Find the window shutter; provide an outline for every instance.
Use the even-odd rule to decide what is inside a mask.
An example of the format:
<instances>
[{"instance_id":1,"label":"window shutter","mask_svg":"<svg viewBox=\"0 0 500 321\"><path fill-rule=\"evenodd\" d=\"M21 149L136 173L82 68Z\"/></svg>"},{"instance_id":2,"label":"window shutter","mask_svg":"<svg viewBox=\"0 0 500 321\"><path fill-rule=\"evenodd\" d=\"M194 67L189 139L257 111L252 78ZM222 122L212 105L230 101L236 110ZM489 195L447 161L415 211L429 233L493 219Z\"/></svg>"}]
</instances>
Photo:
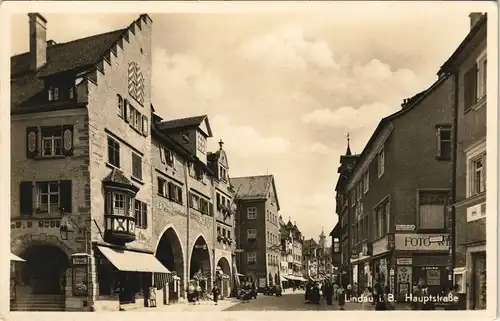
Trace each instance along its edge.
<instances>
[{"instance_id":1,"label":"window shutter","mask_svg":"<svg viewBox=\"0 0 500 321\"><path fill-rule=\"evenodd\" d=\"M182 190L183 189L179 188L177 190L178 197L178 201L182 204L183 203L183 199Z\"/></svg>"},{"instance_id":2,"label":"window shutter","mask_svg":"<svg viewBox=\"0 0 500 321\"><path fill-rule=\"evenodd\" d=\"M213 204L211 203L209 203L209 215L211 216L215 215L214 214Z\"/></svg>"},{"instance_id":3,"label":"window shutter","mask_svg":"<svg viewBox=\"0 0 500 321\"><path fill-rule=\"evenodd\" d=\"M441 136L440 134L441 130L439 127L436 132L436 153L438 157L441 156Z\"/></svg>"},{"instance_id":4,"label":"window shutter","mask_svg":"<svg viewBox=\"0 0 500 321\"><path fill-rule=\"evenodd\" d=\"M131 119L130 114L130 108L129 103L127 99L125 99L124 102L123 110L124 120L128 123L129 123Z\"/></svg>"},{"instance_id":5,"label":"window shutter","mask_svg":"<svg viewBox=\"0 0 500 321\"><path fill-rule=\"evenodd\" d=\"M193 202L193 198L191 193L189 193L188 196L188 201L189 207L193 207L194 203Z\"/></svg>"},{"instance_id":6,"label":"window shutter","mask_svg":"<svg viewBox=\"0 0 500 321\"><path fill-rule=\"evenodd\" d=\"M74 137L73 133L74 133L73 125L63 125L61 131L63 154L66 156L72 156L73 154Z\"/></svg>"},{"instance_id":7,"label":"window shutter","mask_svg":"<svg viewBox=\"0 0 500 321\"><path fill-rule=\"evenodd\" d=\"M142 134L147 137L149 132L149 126L148 117L144 115L142 115Z\"/></svg>"},{"instance_id":8,"label":"window shutter","mask_svg":"<svg viewBox=\"0 0 500 321\"><path fill-rule=\"evenodd\" d=\"M20 183L20 214L22 215L26 215L30 216L33 215L33 183L30 181L24 181Z\"/></svg>"},{"instance_id":9,"label":"window shutter","mask_svg":"<svg viewBox=\"0 0 500 321\"><path fill-rule=\"evenodd\" d=\"M147 205L146 203L142 203L142 226L143 228L147 228L148 226L148 218L147 214L148 212Z\"/></svg>"},{"instance_id":10,"label":"window shutter","mask_svg":"<svg viewBox=\"0 0 500 321\"><path fill-rule=\"evenodd\" d=\"M164 147L160 145L159 147L160 153L160 158L162 163L165 164L166 162L165 148Z\"/></svg>"},{"instance_id":11,"label":"window shutter","mask_svg":"<svg viewBox=\"0 0 500 321\"><path fill-rule=\"evenodd\" d=\"M467 71L464 76L464 110L468 110L470 108L476 103L477 97L477 63L472 68Z\"/></svg>"},{"instance_id":12,"label":"window shutter","mask_svg":"<svg viewBox=\"0 0 500 321\"><path fill-rule=\"evenodd\" d=\"M72 181L70 180L63 180L59 182L60 194L60 208L62 213L71 213L72 211Z\"/></svg>"},{"instance_id":13,"label":"window shutter","mask_svg":"<svg viewBox=\"0 0 500 321\"><path fill-rule=\"evenodd\" d=\"M39 131L38 127L27 127L26 132L26 152L27 158L33 158L39 155L39 143L38 145L39 137Z\"/></svg>"},{"instance_id":14,"label":"window shutter","mask_svg":"<svg viewBox=\"0 0 500 321\"><path fill-rule=\"evenodd\" d=\"M167 183L168 189L168 193L167 197L171 200L174 200L174 195L173 184L170 182Z\"/></svg>"}]
</instances>

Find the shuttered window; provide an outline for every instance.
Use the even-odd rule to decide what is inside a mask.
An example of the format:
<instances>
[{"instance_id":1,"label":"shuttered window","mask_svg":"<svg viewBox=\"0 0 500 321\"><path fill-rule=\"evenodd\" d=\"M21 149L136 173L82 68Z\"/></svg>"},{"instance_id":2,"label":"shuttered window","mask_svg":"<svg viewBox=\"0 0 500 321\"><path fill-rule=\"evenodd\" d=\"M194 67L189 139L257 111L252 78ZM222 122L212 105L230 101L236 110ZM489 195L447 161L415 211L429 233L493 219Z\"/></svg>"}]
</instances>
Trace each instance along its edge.
<instances>
[{"instance_id":1,"label":"shuttered window","mask_svg":"<svg viewBox=\"0 0 500 321\"><path fill-rule=\"evenodd\" d=\"M48 214L59 215L72 212L72 180L63 180L61 181L40 181L36 182L26 181L20 183L20 215L30 216L34 213L39 214Z\"/></svg>"},{"instance_id":2,"label":"shuttered window","mask_svg":"<svg viewBox=\"0 0 500 321\"><path fill-rule=\"evenodd\" d=\"M420 191L419 194L419 226L420 230L427 230L444 229L446 226L445 222L445 218L447 198L447 193L439 191Z\"/></svg>"},{"instance_id":3,"label":"shuttered window","mask_svg":"<svg viewBox=\"0 0 500 321\"><path fill-rule=\"evenodd\" d=\"M464 74L464 110L466 111L475 105L477 101L477 66L476 64Z\"/></svg>"}]
</instances>

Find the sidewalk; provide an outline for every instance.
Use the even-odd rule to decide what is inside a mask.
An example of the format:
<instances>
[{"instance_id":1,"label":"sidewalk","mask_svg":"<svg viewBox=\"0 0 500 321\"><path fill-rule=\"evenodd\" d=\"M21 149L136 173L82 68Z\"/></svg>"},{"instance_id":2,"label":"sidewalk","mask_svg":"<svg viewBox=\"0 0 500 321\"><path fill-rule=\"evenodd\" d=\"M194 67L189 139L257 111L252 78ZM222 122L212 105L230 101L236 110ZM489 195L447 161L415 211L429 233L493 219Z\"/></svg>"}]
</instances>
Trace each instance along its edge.
<instances>
[{"instance_id":1,"label":"sidewalk","mask_svg":"<svg viewBox=\"0 0 500 321\"><path fill-rule=\"evenodd\" d=\"M196 304L185 302L181 302L173 304L167 305L157 305L157 307L147 307L135 309L129 312L185 312L214 311L221 311L228 308L241 303L241 301L234 298L225 298L224 300L220 300L217 305L212 301L201 301L200 304Z\"/></svg>"}]
</instances>

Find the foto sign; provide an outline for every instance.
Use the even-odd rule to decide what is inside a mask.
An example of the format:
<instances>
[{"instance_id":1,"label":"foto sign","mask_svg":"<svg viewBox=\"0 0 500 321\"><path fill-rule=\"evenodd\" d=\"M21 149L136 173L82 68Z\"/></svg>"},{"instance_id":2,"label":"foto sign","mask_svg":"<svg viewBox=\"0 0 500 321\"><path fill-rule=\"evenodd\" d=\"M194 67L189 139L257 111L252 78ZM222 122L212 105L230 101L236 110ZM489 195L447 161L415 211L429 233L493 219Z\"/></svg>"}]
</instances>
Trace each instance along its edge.
<instances>
[{"instance_id":1,"label":"foto sign","mask_svg":"<svg viewBox=\"0 0 500 321\"><path fill-rule=\"evenodd\" d=\"M427 251L449 251L449 238L448 234L423 234L405 233L403 234L395 234L395 246L397 250Z\"/></svg>"}]
</instances>

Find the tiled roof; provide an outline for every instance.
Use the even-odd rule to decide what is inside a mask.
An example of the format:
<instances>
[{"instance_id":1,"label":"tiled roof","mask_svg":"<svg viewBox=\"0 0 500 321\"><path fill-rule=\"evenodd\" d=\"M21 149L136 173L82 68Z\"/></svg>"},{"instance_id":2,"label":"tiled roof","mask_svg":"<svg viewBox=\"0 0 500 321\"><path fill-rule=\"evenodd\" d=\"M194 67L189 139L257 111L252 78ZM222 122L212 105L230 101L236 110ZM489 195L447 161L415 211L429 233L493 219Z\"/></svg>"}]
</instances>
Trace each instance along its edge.
<instances>
[{"instance_id":1,"label":"tiled roof","mask_svg":"<svg viewBox=\"0 0 500 321\"><path fill-rule=\"evenodd\" d=\"M125 176L124 176L122 172L118 170L113 168L109 174L103 179L103 182L117 183L120 184L133 185L133 183Z\"/></svg>"},{"instance_id":2,"label":"tiled roof","mask_svg":"<svg viewBox=\"0 0 500 321\"><path fill-rule=\"evenodd\" d=\"M197 116L191 117L172 120L166 121L164 121L158 124L158 126L160 130L164 130L182 128L195 126L199 126L207 116L208 115L200 115L202 116Z\"/></svg>"},{"instance_id":3,"label":"tiled roof","mask_svg":"<svg viewBox=\"0 0 500 321\"><path fill-rule=\"evenodd\" d=\"M254 199L267 198L269 190L271 187L273 179L273 175L265 175L263 176L259 176L241 177L231 178L230 181L234 188L236 192L236 199Z\"/></svg>"},{"instance_id":4,"label":"tiled roof","mask_svg":"<svg viewBox=\"0 0 500 321\"><path fill-rule=\"evenodd\" d=\"M119 39L126 29L121 29L68 42L53 45L47 48L47 63L37 73L37 77L46 77L61 72L68 71L96 64L111 48ZM29 52L11 57L11 77L15 77L30 71L29 56Z\"/></svg>"},{"instance_id":5,"label":"tiled roof","mask_svg":"<svg viewBox=\"0 0 500 321\"><path fill-rule=\"evenodd\" d=\"M141 21L152 20L145 13L131 23L129 27L64 43L54 44L47 47L46 64L35 72L30 69L30 59L29 52L16 55L11 57L11 107L14 108L32 100L36 100L42 93L44 86L43 78L49 76L69 71L78 72L86 71L95 68L99 62L103 59L125 34L129 30L136 24L140 24Z\"/></svg>"}]
</instances>

